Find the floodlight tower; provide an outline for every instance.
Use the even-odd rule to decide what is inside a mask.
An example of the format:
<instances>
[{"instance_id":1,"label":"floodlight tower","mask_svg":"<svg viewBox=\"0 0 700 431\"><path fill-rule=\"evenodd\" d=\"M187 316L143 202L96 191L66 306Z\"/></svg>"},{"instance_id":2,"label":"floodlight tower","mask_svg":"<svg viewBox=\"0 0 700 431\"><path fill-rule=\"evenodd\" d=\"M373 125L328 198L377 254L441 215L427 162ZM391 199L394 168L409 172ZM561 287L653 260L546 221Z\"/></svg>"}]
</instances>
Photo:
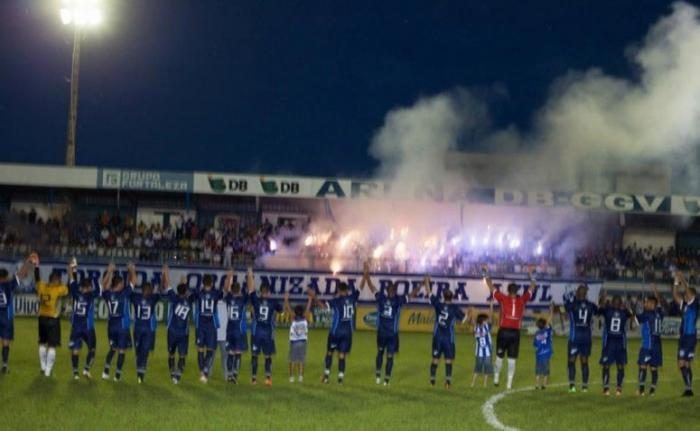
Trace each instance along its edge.
<instances>
[{"instance_id":1,"label":"floodlight tower","mask_svg":"<svg viewBox=\"0 0 700 431\"><path fill-rule=\"evenodd\" d=\"M67 129L65 161L66 166L75 166L76 154L76 129L79 83L80 45L81 38L85 29L98 26L102 22L103 16L101 0L61 0L60 17L63 24L67 26L73 25L73 49L70 88L70 104Z\"/></svg>"}]
</instances>

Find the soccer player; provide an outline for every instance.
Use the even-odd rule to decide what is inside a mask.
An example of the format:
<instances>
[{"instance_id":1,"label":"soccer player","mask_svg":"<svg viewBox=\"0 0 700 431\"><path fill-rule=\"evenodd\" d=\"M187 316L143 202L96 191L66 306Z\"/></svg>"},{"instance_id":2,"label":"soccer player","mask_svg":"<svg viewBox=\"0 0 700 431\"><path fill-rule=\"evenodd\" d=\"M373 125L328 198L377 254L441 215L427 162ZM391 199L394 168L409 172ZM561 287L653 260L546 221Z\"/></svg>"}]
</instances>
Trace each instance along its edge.
<instances>
[{"instance_id":1,"label":"soccer player","mask_svg":"<svg viewBox=\"0 0 700 431\"><path fill-rule=\"evenodd\" d=\"M114 377L115 382L120 381L125 358L125 352L132 347L131 328L131 319L130 300L136 278L135 266L130 262L127 266L129 279L127 284L121 275L114 275L115 266L111 263L107 266L105 281L102 287L102 296L108 308L108 337L110 348L106 357L102 377L105 381L110 378L110 371L113 358L117 352L117 362Z\"/></svg>"},{"instance_id":2,"label":"soccer player","mask_svg":"<svg viewBox=\"0 0 700 431\"><path fill-rule=\"evenodd\" d=\"M445 364L445 388L450 389L452 382L452 363L455 358L456 349L455 346L455 325L457 321L466 321L466 315L457 305L452 302L453 298L453 293L448 289L444 289L442 292L438 291L436 296L432 294L432 284L429 276L426 275L423 283L426 295L434 309L435 313L435 320L432 344L432 360L430 368L430 384L435 387L436 379L436 374L440 358L444 356ZM442 300L439 299L441 294Z\"/></svg>"},{"instance_id":3,"label":"soccer player","mask_svg":"<svg viewBox=\"0 0 700 431\"><path fill-rule=\"evenodd\" d=\"M34 252L24 263L18 272L12 278L6 269L0 269L0 344L2 347L2 361L1 372L5 374L9 372L9 362L10 344L14 337L14 305L13 296L14 292L19 286L20 280L26 278L29 272L31 265L38 262L38 257Z\"/></svg>"},{"instance_id":4,"label":"soccer player","mask_svg":"<svg viewBox=\"0 0 700 431\"><path fill-rule=\"evenodd\" d=\"M321 379L323 383L328 383L333 359L333 355L337 350L338 358L338 383L343 384L345 375L346 357L351 351L352 343L352 337L354 329L354 319L357 301L360 293L357 289L351 288L344 282L340 282L337 288L336 297L328 301L318 301L333 311L333 317L327 340L327 350L325 358L325 365L324 372Z\"/></svg>"},{"instance_id":5,"label":"soccer player","mask_svg":"<svg viewBox=\"0 0 700 431\"><path fill-rule=\"evenodd\" d=\"M660 296L655 284L651 284L654 295L647 298L644 304L644 312L635 316L637 322L640 327L641 339L641 345L638 358L639 372L639 386L638 395L644 396L645 392L645 387L647 372L648 368L651 372L651 385L649 389L649 394L654 396L658 379L658 368L662 366L663 360L661 334L664 313L660 303Z\"/></svg>"},{"instance_id":6,"label":"soccer player","mask_svg":"<svg viewBox=\"0 0 700 431\"><path fill-rule=\"evenodd\" d=\"M148 355L154 350L157 322L155 312L155 307L161 297L160 293L154 292L154 288L151 282L145 281L139 289L134 289L131 296L131 300L134 310L134 331L133 335L136 359L137 377L137 381L139 384L143 383L148 363ZM168 268L165 264L162 268L162 281L160 291L164 291L169 284L169 277Z\"/></svg>"},{"instance_id":7,"label":"soccer player","mask_svg":"<svg viewBox=\"0 0 700 431\"><path fill-rule=\"evenodd\" d=\"M625 366L627 362L626 334L627 328L627 322L633 315L631 311L624 303L621 296L617 295L614 296L611 304L607 303L606 293L603 291L601 298L601 304L598 311L599 315L603 316L604 320L602 343L602 350L600 364L603 368L602 374L603 386L603 392L607 397L610 393L610 366L615 363L617 367L617 378L616 395L621 396L625 372Z\"/></svg>"},{"instance_id":8,"label":"soccer player","mask_svg":"<svg viewBox=\"0 0 700 431\"><path fill-rule=\"evenodd\" d=\"M382 368L382 364L385 352L387 357L384 379L384 386L389 385L393 367L394 357L399 351L399 325L401 308L408 302L410 298L415 298L420 291L420 287L415 288L410 294L398 295L396 285L392 283L386 289L386 293L381 290L378 292L369 275L369 264L367 261L364 265L363 277L360 284L360 292L366 284L376 299L378 312L377 333L377 354L375 362L375 368L376 384L381 384Z\"/></svg>"},{"instance_id":9,"label":"soccer player","mask_svg":"<svg viewBox=\"0 0 700 431\"><path fill-rule=\"evenodd\" d=\"M489 314L481 313L476 316L476 319L473 318L473 309L470 309L467 314L467 318L474 326L473 334L475 339L475 365L472 379L470 387L474 387L479 376L483 376L483 387L487 387L488 377L493 374L492 353L491 320L493 313L493 301L489 301Z\"/></svg>"},{"instance_id":10,"label":"soccer player","mask_svg":"<svg viewBox=\"0 0 700 431\"><path fill-rule=\"evenodd\" d=\"M101 292L101 288L95 289L90 278L84 278L78 284L77 277L77 265L72 264L68 275L69 279L69 288L72 301L71 333L69 340L69 347L71 351L71 356L74 379L79 380L79 355L84 341L88 350L85 365L83 371L83 375L88 378L91 378L90 370L95 358L96 343L95 324L95 300L100 297ZM106 285L108 281L106 273L102 281L102 285Z\"/></svg>"},{"instance_id":11,"label":"soccer player","mask_svg":"<svg viewBox=\"0 0 700 431\"><path fill-rule=\"evenodd\" d=\"M682 375L685 385L685 390L681 396L688 397L693 396L692 383L692 371L691 364L694 357L697 336L696 325L700 306L696 298L696 290L688 284L683 275L680 271L675 271L675 281L673 285L672 292L673 298L680 308L682 316L678 349L678 365ZM682 284L684 288L684 292L682 296L678 293L678 284Z\"/></svg>"},{"instance_id":12,"label":"soccer player","mask_svg":"<svg viewBox=\"0 0 700 431\"><path fill-rule=\"evenodd\" d=\"M223 292L213 288L213 278L210 274L205 274L202 279L202 288L195 293L197 302L194 315L196 331L196 343L198 351L198 363L200 374L200 382L207 384L213 362L213 357L217 347L217 331L219 324L218 307L218 303L223 297Z\"/></svg>"},{"instance_id":13,"label":"soccer player","mask_svg":"<svg viewBox=\"0 0 700 431\"><path fill-rule=\"evenodd\" d=\"M248 350L246 308L248 301L248 292L242 289L240 284L233 280L233 273L231 270L227 275L227 279L225 285L225 294L224 299L227 309L226 347L227 355L226 368L227 380L233 384L237 384L241 365L242 354Z\"/></svg>"},{"instance_id":14,"label":"soccer player","mask_svg":"<svg viewBox=\"0 0 700 431\"><path fill-rule=\"evenodd\" d=\"M189 343L189 328L190 316L193 310L193 305L196 300L196 296L191 292L184 277L183 277L174 292L172 288L168 288L166 295L169 302L167 326L168 330L167 335L168 363L171 379L174 384L179 384L185 366ZM176 351L178 355L177 368L175 365L175 357Z\"/></svg>"},{"instance_id":15,"label":"soccer player","mask_svg":"<svg viewBox=\"0 0 700 431\"><path fill-rule=\"evenodd\" d=\"M39 353L41 372L47 377L51 376L56 357L56 349L61 343L60 305L59 300L69 294L68 287L62 283L60 273L56 272L51 273L48 283L41 281L39 267L37 266L34 271L35 287L39 303L39 317L38 322L39 344ZM74 258L68 267L67 274L72 274L74 265L77 265Z\"/></svg>"},{"instance_id":16,"label":"soccer player","mask_svg":"<svg viewBox=\"0 0 700 431\"><path fill-rule=\"evenodd\" d=\"M271 298L271 290L269 284L265 281L261 284L259 296L255 290L252 268L249 267L247 271L247 279L248 295L253 308L253 319L251 331L252 356L251 361L252 376L250 381L254 386L257 382L258 358L261 352L265 358L265 385L272 386L271 372L272 374L272 357L276 352L274 337L274 333L276 318L276 314L283 312L283 305L278 300Z\"/></svg>"},{"instance_id":17,"label":"soccer player","mask_svg":"<svg viewBox=\"0 0 700 431\"><path fill-rule=\"evenodd\" d=\"M569 392L576 393L576 385L575 381L576 373L576 360L578 356L580 361L582 380L581 390L585 393L588 389L589 375L589 358L591 353L592 339L592 327L593 317L598 311L598 306L587 299L588 289L586 285L583 284L578 286L574 295L566 295L564 299L564 305L565 309L568 314L570 327L567 350L568 354L568 364Z\"/></svg>"},{"instance_id":18,"label":"soccer player","mask_svg":"<svg viewBox=\"0 0 700 431\"><path fill-rule=\"evenodd\" d=\"M535 348L536 366L535 372L536 376L536 382L535 389L545 390L550 373L550 360L553 354L553 347L552 336L553 332L551 324L554 310L553 303L550 307L550 312L548 318L539 318L536 322L537 330L533 339L533 347Z\"/></svg>"},{"instance_id":19,"label":"soccer player","mask_svg":"<svg viewBox=\"0 0 700 431\"><path fill-rule=\"evenodd\" d=\"M507 296L496 289L491 279L486 273L486 266L482 267L484 278L493 298L500 304L500 321L497 336L497 346L494 375L494 385L498 387L503 360L507 353L508 360L507 381L507 390L512 389L512 384L515 373L516 361L519 354L520 334L521 323L527 302L532 298L531 293L527 286L523 295L518 295L519 286L514 283L509 283L507 287ZM534 267L530 265L528 272L530 283L529 288L534 290L536 283L533 275Z\"/></svg>"}]
</instances>

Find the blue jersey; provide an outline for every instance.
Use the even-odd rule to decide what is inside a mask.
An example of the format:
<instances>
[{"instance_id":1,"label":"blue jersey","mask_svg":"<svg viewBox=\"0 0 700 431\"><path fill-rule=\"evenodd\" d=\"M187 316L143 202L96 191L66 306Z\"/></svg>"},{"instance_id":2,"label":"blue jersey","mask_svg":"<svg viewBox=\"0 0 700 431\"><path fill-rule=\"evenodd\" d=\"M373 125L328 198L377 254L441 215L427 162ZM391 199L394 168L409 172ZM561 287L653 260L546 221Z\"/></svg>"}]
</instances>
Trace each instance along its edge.
<instances>
[{"instance_id":1,"label":"blue jersey","mask_svg":"<svg viewBox=\"0 0 700 431\"><path fill-rule=\"evenodd\" d=\"M454 340L455 326L456 322L463 320L465 316L462 310L456 305L452 303L443 303L434 295L430 295L430 304L433 305L435 312L434 336L445 338L449 338L450 340Z\"/></svg>"},{"instance_id":2,"label":"blue jersey","mask_svg":"<svg viewBox=\"0 0 700 431\"><path fill-rule=\"evenodd\" d=\"M181 335L189 333L189 320L193 310L193 304L196 298L193 294L189 293L184 297L180 297L176 292L170 289L166 293L169 303L167 326L169 331L170 332Z\"/></svg>"},{"instance_id":3,"label":"blue jersey","mask_svg":"<svg viewBox=\"0 0 700 431\"><path fill-rule=\"evenodd\" d=\"M474 334L476 345L475 350L475 354L477 358L484 358L492 356L492 348L491 325L485 322L480 325L477 324L474 329Z\"/></svg>"},{"instance_id":4,"label":"blue jersey","mask_svg":"<svg viewBox=\"0 0 700 431\"><path fill-rule=\"evenodd\" d=\"M14 306L13 295L14 291L19 285L18 277L13 277L11 280L0 283L0 321L9 322L13 320L14 316Z\"/></svg>"},{"instance_id":5,"label":"blue jersey","mask_svg":"<svg viewBox=\"0 0 700 431\"><path fill-rule=\"evenodd\" d=\"M246 305L248 301L248 297L247 292L243 291L240 295L233 295L232 293L228 293L224 298L227 306L227 331L230 327L231 330L237 329L240 333L245 333L247 330Z\"/></svg>"},{"instance_id":6,"label":"blue jersey","mask_svg":"<svg viewBox=\"0 0 700 431\"><path fill-rule=\"evenodd\" d=\"M697 331L696 330L696 326L698 315L699 304L696 298L688 302L683 299L681 306L681 312L682 316L680 332L681 336L695 336Z\"/></svg>"},{"instance_id":7,"label":"blue jersey","mask_svg":"<svg viewBox=\"0 0 700 431\"><path fill-rule=\"evenodd\" d=\"M122 330L129 330L131 325L130 300L132 291L131 285L128 285L118 292L111 290L102 291L102 296L108 308L109 318L109 324L111 328L114 325L119 325Z\"/></svg>"},{"instance_id":8,"label":"blue jersey","mask_svg":"<svg viewBox=\"0 0 700 431\"><path fill-rule=\"evenodd\" d=\"M565 308L568 314L570 326L569 331L569 341L583 341L591 339L592 321L593 316L598 313L598 306L590 301L573 298L565 302Z\"/></svg>"},{"instance_id":9,"label":"blue jersey","mask_svg":"<svg viewBox=\"0 0 700 431\"><path fill-rule=\"evenodd\" d=\"M661 336L663 316L663 310L658 306L655 310L649 311L645 311L635 317L640 326L641 342L641 349L651 349L652 345L661 344Z\"/></svg>"},{"instance_id":10,"label":"blue jersey","mask_svg":"<svg viewBox=\"0 0 700 431\"><path fill-rule=\"evenodd\" d=\"M94 289L86 294L80 292L79 283L73 280L70 285L70 294L73 302L72 305L73 310L71 320L72 327L77 329L92 330L94 329L95 315L95 299L100 296L100 292Z\"/></svg>"},{"instance_id":11,"label":"blue jersey","mask_svg":"<svg viewBox=\"0 0 700 431\"><path fill-rule=\"evenodd\" d=\"M608 340L621 340L626 343L627 320L632 316L629 310L625 309L614 308L611 306L600 307L598 314L604 316L603 339L604 346Z\"/></svg>"},{"instance_id":12,"label":"blue jersey","mask_svg":"<svg viewBox=\"0 0 700 431\"><path fill-rule=\"evenodd\" d=\"M333 314L330 333L333 335L352 333L354 328L356 306L359 295L359 291L353 289L350 294L343 296L338 296L328 301L328 307L332 310Z\"/></svg>"},{"instance_id":13,"label":"blue jersey","mask_svg":"<svg viewBox=\"0 0 700 431\"><path fill-rule=\"evenodd\" d=\"M155 312L155 306L160 299L160 295L155 293L147 297L139 290L133 292L131 299L134 308L135 330L145 330L156 331L157 322Z\"/></svg>"},{"instance_id":14,"label":"blue jersey","mask_svg":"<svg viewBox=\"0 0 700 431\"><path fill-rule=\"evenodd\" d=\"M253 333L259 331L267 333L272 333L276 320L276 313L281 313L283 310L283 305L277 300L270 298L260 298L257 293L253 292L249 296L253 309Z\"/></svg>"},{"instance_id":15,"label":"blue jersey","mask_svg":"<svg viewBox=\"0 0 700 431\"><path fill-rule=\"evenodd\" d=\"M195 293L197 305L194 311L195 326L199 328L203 325L212 325L216 328L219 328L218 301L222 299L223 295L221 290L212 289L208 290L202 289Z\"/></svg>"},{"instance_id":16,"label":"blue jersey","mask_svg":"<svg viewBox=\"0 0 700 431\"><path fill-rule=\"evenodd\" d=\"M545 360L551 358L553 351L552 334L552 330L551 326L547 326L547 327L537 330L533 339L533 345L535 349L536 357L539 360Z\"/></svg>"},{"instance_id":17,"label":"blue jersey","mask_svg":"<svg viewBox=\"0 0 700 431\"><path fill-rule=\"evenodd\" d=\"M409 301L406 295L396 295L392 298L380 291L375 294L378 311L378 332L382 335L396 335L399 331L399 323L401 307Z\"/></svg>"}]
</instances>

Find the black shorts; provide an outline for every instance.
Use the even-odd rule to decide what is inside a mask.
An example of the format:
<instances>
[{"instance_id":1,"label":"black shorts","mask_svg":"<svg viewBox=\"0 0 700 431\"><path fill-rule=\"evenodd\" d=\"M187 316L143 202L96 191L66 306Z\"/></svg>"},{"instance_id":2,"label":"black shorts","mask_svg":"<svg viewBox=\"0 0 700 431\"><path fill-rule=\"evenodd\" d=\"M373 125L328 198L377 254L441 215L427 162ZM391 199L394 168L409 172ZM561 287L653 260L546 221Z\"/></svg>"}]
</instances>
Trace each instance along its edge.
<instances>
[{"instance_id":1,"label":"black shorts","mask_svg":"<svg viewBox=\"0 0 700 431\"><path fill-rule=\"evenodd\" d=\"M516 359L519 353L520 335L520 330L507 328L499 328L497 335L496 354L499 358L503 358L507 354L508 358Z\"/></svg>"},{"instance_id":2,"label":"black shorts","mask_svg":"<svg viewBox=\"0 0 700 431\"><path fill-rule=\"evenodd\" d=\"M57 347L61 345L61 332L60 319L40 315L38 328L39 336L39 344L46 345L50 347Z\"/></svg>"}]
</instances>

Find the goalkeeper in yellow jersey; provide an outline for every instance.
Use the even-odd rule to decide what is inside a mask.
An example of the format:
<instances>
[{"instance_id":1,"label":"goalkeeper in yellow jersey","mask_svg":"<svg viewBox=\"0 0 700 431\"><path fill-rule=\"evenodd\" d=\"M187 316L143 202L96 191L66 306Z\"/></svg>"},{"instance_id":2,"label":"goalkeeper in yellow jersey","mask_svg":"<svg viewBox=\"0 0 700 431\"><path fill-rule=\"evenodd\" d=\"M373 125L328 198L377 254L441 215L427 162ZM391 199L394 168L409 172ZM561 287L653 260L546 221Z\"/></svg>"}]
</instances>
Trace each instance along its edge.
<instances>
[{"instance_id":1,"label":"goalkeeper in yellow jersey","mask_svg":"<svg viewBox=\"0 0 700 431\"><path fill-rule=\"evenodd\" d=\"M37 260L34 271L36 292L39 300L39 322L38 326L39 340L39 354L41 371L46 377L50 377L56 358L56 349L61 343L61 327L60 323L61 299L69 294L68 286L62 282L60 273L56 272L52 272L47 283L41 280L40 273ZM68 266L68 274L71 274L72 266Z\"/></svg>"}]
</instances>

